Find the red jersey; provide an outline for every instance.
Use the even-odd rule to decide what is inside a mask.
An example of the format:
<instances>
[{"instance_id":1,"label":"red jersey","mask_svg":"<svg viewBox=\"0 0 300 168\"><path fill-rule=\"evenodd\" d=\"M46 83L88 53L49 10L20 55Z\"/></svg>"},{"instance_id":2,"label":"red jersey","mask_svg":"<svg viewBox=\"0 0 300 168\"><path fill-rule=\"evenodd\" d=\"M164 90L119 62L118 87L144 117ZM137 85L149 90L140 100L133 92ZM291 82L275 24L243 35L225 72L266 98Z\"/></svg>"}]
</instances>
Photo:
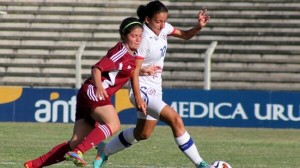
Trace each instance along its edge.
<instances>
[{"instance_id":1,"label":"red jersey","mask_svg":"<svg viewBox=\"0 0 300 168\"><path fill-rule=\"evenodd\" d=\"M119 42L112 48L108 51L107 55L103 57L100 61L95 64L92 68L98 68L100 69L102 78L101 78L103 86L106 91L110 96L112 95L125 85L131 77L131 73L135 68L135 57L130 54L129 54L127 49L123 44L122 42ZM84 83L93 84L94 86L93 81L91 77Z\"/></svg>"},{"instance_id":2,"label":"red jersey","mask_svg":"<svg viewBox=\"0 0 300 168\"><path fill-rule=\"evenodd\" d=\"M89 116L90 112L94 110L96 107L111 104L110 98L116 92L126 84L131 77L132 72L135 68L135 57L128 53L127 49L122 42L118 42L114 47L110 49L104 57L91 68L99 68L101 72L101 78L103 86L109 96L109 97L104 100L99 100L96 96L96 89L92 77L88 78L78 92L77 97L76 116L76 120Z\"/></svg>"}]
</instances>

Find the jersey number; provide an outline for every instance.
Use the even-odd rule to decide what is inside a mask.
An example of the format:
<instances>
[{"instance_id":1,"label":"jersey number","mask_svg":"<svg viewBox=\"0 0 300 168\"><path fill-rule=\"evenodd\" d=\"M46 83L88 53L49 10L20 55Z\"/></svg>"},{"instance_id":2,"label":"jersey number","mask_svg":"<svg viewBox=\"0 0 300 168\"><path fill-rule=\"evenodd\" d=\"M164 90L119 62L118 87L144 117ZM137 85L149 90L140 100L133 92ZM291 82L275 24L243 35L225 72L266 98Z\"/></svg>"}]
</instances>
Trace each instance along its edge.
<instances>
[{"instance_id":1,"label":"jersey number","mask_svg":"<svg viewBox=\"0 0 300 168\"><path fill-rule=\"evenodd\" d=\"M116 85L115 84L116 77L119 71L114 71L112 72L107 73L109 74L109 76L110 80L106 79L102 82L103 84L104 89L108 88L110 86Z\"/></svg>"},{"instance_id":2,"label":"jersey number","mask_svg":"<svg viewBox=\"0 0 300 168\"><path fill-rule=\"evenodd\" d=\"M165 45L164 47L160 49L161 53L161 57L164 57L166 53L167 47Z\"/></svg>"}]
</instances>

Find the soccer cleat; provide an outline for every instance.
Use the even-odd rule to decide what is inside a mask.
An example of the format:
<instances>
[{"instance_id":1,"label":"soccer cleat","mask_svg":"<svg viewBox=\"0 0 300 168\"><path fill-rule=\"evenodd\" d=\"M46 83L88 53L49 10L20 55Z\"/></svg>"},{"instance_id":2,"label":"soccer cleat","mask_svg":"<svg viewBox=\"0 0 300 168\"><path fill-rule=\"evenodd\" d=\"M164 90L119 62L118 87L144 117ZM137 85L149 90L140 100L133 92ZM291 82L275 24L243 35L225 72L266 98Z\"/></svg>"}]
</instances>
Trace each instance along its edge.
<instances>
[{"instance_id":1,"label":"soccer cleat","mask_svg":"<svg viewBox=\"0 0 300 168\"><path fill-rule=\"evenodd\" d=\"M28 161L24 163L24 168L33 168L32 163L31 161Z\"/></svg>"},{"instance_id":2,"label":"soccer cleat","mask_svg":"<svg viewBox=\"0 0 300 168\"><path fill-rule=\"evenodd\" d=\"M209 166L205 161L202 161L198 166L197 168L210 168L210 164Z\"/></svg>"},{"instance_id":3,"label":"soccer cleat","mask_svg":"<svg viewBox=\"0 0 300 168\"><path fill-rule=\"evenodd\" d=\"M104 154L103 150L105 146L106 143L104 142L100 142L102 143L98 144L97 149L97 154L96 158L93 163L93 168L100 168L105 164L108 159L108 157Z\"/></svg>"},{"instance_id":4,"label":"soccer cleat","mask_svg":"<svg viewBox=\"0 0 300 168\"><path fill-rule=\"evenodd\" d=\"M87 163L83 160L82 153L79 151L75 152L73 151L69 151L71 152L67 152L65 155L65 157L67 161L71 161L78 167L84 167Z\"/></svg>"}]
</instances>

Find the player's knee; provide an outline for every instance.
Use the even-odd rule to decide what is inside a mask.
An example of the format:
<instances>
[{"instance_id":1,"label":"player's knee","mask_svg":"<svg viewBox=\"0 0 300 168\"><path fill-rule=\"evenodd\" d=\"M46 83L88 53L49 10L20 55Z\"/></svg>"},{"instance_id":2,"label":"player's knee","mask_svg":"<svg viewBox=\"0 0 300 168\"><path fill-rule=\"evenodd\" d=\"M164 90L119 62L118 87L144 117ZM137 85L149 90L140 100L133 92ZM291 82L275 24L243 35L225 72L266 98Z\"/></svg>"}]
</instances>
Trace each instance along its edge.
<instances>
[{"instance_id":1,"label":"player's knee","mask_svg":"<svg viewBox=\"0 0 300 168\"><path fill-rule=\"evenodd\" d=\"M175 128L179 129L182 129L184 126L182 118L178 115L174 116L174 117L171 122L170 125L171 127L177 129Z\"/></svg>"},{"instance_id":2,"label":"player's knee","mask_svg":"<svg viewBox=\"0 0 300 168\"><path fill-rule=\"evenodd\" d=\"M116 122L108 124L109 127L112 133L113 134L114 134L119 131L121 127L120 122Z\"/></svg>"}]
</instances>

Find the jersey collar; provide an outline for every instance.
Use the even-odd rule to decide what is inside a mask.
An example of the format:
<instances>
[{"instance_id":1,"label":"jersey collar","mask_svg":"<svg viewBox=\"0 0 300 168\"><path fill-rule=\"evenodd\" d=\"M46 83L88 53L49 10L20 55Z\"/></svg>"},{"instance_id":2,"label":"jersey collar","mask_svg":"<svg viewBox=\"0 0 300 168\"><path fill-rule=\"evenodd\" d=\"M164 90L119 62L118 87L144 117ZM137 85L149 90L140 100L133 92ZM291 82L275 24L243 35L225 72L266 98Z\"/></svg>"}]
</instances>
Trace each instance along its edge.
<instances>
[{"instance_id":1,"label":"jersey collar","mask_svg":"<svg viewBox=\"0 0 300 168\"><path fill-rule=\"evenodd\" d=\"M146 32L147 33L149 37L160 37L156 35L145 23L143 24L144 32Z\"/></svg>"}]
</instances>

